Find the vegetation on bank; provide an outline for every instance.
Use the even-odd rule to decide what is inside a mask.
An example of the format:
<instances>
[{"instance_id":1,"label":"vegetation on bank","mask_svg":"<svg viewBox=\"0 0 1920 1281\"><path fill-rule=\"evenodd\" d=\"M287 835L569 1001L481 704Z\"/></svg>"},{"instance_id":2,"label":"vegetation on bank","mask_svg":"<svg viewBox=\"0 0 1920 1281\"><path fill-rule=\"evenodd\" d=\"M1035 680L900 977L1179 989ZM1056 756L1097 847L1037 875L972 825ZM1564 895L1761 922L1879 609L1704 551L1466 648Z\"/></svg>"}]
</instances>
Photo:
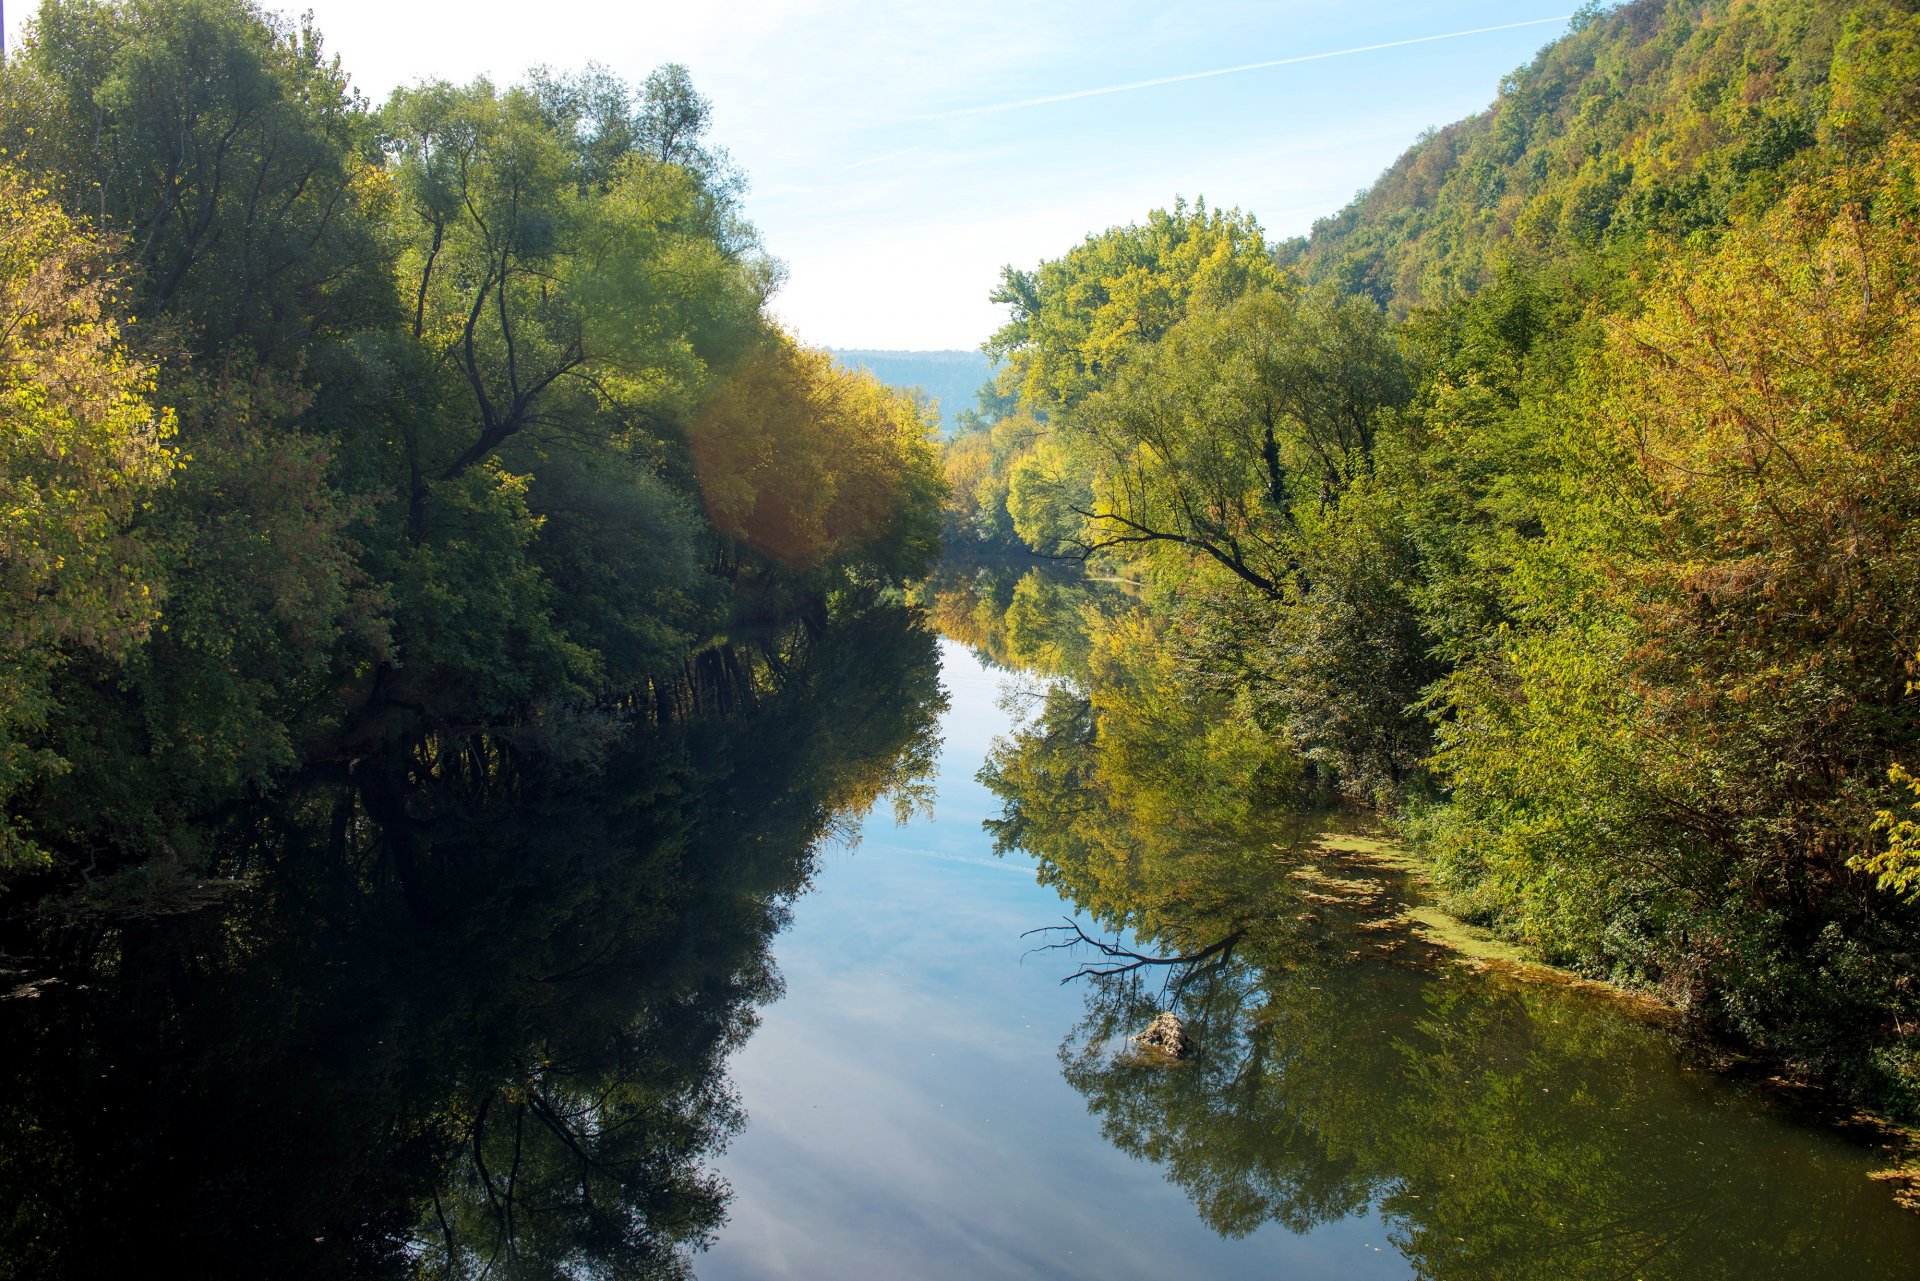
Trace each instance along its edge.
<instances>
[{"instance_id":1,"label":"vegetation on bank","mask_svg":"<svg viewBox=\"0 0 1920 1281\"><path fill-rule=\"evenodd\" d=\"M201 824L238 800L320 766L415 787L456 760L585 759L623 718L671 718L735 641L823 624L829 594L913 578L937 555L940 465L924 410L782 334L765 309L782 273L739 210L743 178L705 139L708 107L677 66L630 86L604 72L535 72L521 85L421 83L374 107L357 94L310 24L282 22L243 0L48 0L0 74L0 400L8 428L0 445L0 887L14 904L133 871L148 882L202 871Z\"/></svg>"},{"instance_id":2,"label":"vegetation on bank","mask_svg":"<svg viewBox=\"0 0 1920 1281\"><path fill-rule=\"evenodd\" d=\"M1309 805L1333 792L1390 810L1433 854L1453 903L1561 965L1660 992L1715 1027L1907 1118L1920 1113L1920 1009L1913 794L1920 726L1909 684L1920 642L1915 530L1920 478L1920 12L1909 2L1641 1L1582 12L1573 32L1509 78L1489 112L1425 138L1371 190L1303 242L1271 244L1247 214L1186 203L1096 235L1031 271L1009 269L998 295L1013 315L988 348L1007 363L986 422L947 446L949 537L967 546L1017 546L1126 573L1143 583L1144 609L1095 612L1083 703L1049 708L1022 755L1058 734L1092 739L1115 779L1207 773L1219 794Z\"/></svg>"}]
</instances>

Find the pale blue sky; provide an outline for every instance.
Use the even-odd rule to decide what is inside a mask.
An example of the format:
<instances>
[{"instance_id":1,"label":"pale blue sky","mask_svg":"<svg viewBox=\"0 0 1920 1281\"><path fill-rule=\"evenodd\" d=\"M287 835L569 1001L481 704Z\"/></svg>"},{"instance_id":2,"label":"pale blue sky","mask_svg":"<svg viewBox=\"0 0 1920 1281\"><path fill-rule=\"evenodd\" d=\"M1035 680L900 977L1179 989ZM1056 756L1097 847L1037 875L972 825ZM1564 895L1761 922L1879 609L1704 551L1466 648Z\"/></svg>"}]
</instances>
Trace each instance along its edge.
<instances>
[{"instance_id":1,"label":"pale blue sky","mask_svg":"<svg viewBox=\"0 0 1920 1281\"><path fill-rule=\"evenodd\" d=\"M1002 320L986 299L1001 265L1057 256L1090 231L1133 220L1181 195L1251 210L1276 237L1300 233L1367 184L1423 130L1486 107L1501 78L1566 28L1563 20L1002 110L971 109L1122 84L1549 18L1570 12L1568 0L1474 0L1444 4L1226 0L1194 7L1123 0L1090 3L1014 0L938 5L862 0L770 0L670 4L569 0L509 4L494 0L303 0L356 81L376 101L397 84L428 77L513 79L529 65L577 66L594 59L633 79L665 60L685 63L715 108L714 138L742 163L752 182L748 211L791 274L775 309L806 341L849 348L974 347ZM15 1L6 14L13 30L35 6Z\"/></svg>"}]
</instances>

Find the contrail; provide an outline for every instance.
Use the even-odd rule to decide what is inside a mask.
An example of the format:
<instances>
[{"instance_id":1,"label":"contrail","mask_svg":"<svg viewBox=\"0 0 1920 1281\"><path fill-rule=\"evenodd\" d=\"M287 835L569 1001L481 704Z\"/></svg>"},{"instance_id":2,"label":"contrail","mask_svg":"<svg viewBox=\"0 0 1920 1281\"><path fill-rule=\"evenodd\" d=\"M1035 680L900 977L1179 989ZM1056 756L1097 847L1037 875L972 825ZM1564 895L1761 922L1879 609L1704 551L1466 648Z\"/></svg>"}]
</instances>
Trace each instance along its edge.
<instances>
[{"instance_id":1,"label":"contrail","mask_svg":"<svg viewBox=\"0 0 1920 1281\"><path fill-rule=\"evenodd\" d=\"M846 166L849 170L887 162L920 151L922 147L916 145L902 148L882 154L853 162Z\"/></svg>"},{"instance_id":2,"label":"contrail","mask_svg":"<svg viewBox=\"0 0 1920 1281\"><path fill-rule=\"evenodd\" d=\"M1080 99L1114 94L1184 82L1311 62L1433 42L1569 21L1573 15L1563 15L1393 41L1332 51L1302 55L1223 68L1187 73L1039 97L945 111L913 117L922 121L948 119L1002 112Z\"/></svg>"}]
</instances>

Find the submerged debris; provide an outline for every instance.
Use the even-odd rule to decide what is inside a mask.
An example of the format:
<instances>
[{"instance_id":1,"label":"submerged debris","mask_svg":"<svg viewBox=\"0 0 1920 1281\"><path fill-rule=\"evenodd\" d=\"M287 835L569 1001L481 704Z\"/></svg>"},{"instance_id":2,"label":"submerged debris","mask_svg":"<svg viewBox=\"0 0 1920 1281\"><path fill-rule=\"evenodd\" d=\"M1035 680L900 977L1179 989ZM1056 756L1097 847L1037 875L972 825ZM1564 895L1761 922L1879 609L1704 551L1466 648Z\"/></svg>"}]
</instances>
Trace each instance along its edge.
<instances>
[{"instance_id":1,"label":"submerged debris","mask_svg":"<svg viewBox=\"0 0 1920 1281\"><path fill-rule=\"evenodd\" d=\"M1177 1017L1171 1012L1161 1012L1146 1029L1134 1035L1131 1040L1141 1048L1155 1050L1174 1058L1184 1058L1192 1049L1191 1041Z\"/></svg>"}]
</instances>

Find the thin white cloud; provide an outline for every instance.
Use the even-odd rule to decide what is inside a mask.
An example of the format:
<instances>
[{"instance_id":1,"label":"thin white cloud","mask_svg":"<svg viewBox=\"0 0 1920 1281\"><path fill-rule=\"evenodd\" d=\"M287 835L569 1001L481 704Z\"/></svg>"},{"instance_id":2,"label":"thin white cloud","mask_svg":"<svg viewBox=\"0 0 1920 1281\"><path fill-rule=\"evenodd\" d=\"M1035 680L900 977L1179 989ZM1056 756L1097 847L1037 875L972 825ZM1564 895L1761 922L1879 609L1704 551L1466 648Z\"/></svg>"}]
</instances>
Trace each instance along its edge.
<instances>
[{"instance_id":1,"label":"thin white cloud","mask_svg":"<svg viewBox=\"0 0 1920 1281\"><path fill-rule=\"evenodd\" d=\"M845 167L850 170L867 167L884 163L922 152L926 148L916 145L898 149L865 159L854 161Z\"/></svg>"},{"instance_id":2,"label":"thin white cloud","mask_svg":"<svg viewBox=\"0 0 1920 1281\"><path fill-rule=\"evenodd\" d=\"M913 117L920 121L943 120L1003 112L1099 96L1116 94L1179 83L1350 56L1378 51L1569 21L1572 15L1548 17L1289 57L1030 98L956 109Z\"/></svg>"}]
</instances>

